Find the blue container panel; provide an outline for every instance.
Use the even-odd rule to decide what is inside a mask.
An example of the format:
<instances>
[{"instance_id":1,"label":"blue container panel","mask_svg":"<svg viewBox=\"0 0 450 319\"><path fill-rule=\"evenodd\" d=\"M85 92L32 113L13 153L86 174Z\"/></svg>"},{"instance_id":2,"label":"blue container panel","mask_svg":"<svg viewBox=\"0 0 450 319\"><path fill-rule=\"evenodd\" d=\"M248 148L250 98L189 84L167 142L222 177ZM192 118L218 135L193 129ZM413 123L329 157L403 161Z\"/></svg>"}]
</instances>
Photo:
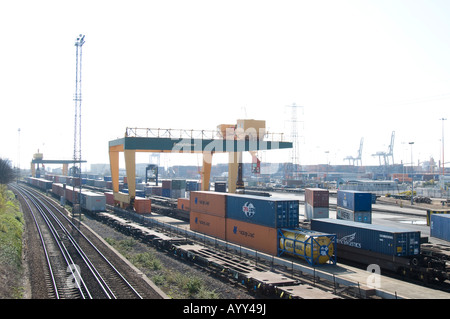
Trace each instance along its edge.
<instances>
[{"instance_id":1,"label":"blue container panel","mask_svg":"<svg viewBox=\"0 0 450 319\"><path fill-rule=\"evenodd\" d=\"M299 218L299 201L286 200L247 195L234 195L228 194L226 203L227 207L226 214L227 218L233 219L246 222L274 228L286 227L286 228L298 226Z\"/></svg>"},{"instance_id":2,"label":"blue container panel","mask_svg":"<svg viewBox=\"0 0 450 319\"><path fill-rule=\"evenodd\" d=\"M372 211L372 195L371 193L355 191L342 191L340 189L337 193L337 205L344 208L355 211Z\"/></svg>"},{"instance_id":3,"label":"blue container panel","mask_svg":"<svg viewBox=\"0 0 450 319\"><path fill-rule=\"evenodd\" d=\"M434 237L448 241L450 241L450 215L446 214L432 214L431 217L430 234L433 238Z\"/></svg>"},{"instance_id":4,"label":"blue container panel","mask_svg":"<svg viewBox=\"0 0 450 319\"><path fill-rule=\"evenodd\" d=\"M171 189L162 188L162 196L165 197L169 197L170 199L171 195Z\"/></svg>"},{"instance_id":5,"label":"blue container panel","mask_svg":"<svg viewBox=\"0 0 450 319\"><path fill-rule=\"evenodd\" d=\"M377 252L383 254L393 256L412 256L420 253L420 232L396 228L370 224L360 223L351 221L331 219L313 219L311 222L311 229L317 231L336 234L337 238L337 244L349 246L354 248Z\"/></svg>"}]
</instances>

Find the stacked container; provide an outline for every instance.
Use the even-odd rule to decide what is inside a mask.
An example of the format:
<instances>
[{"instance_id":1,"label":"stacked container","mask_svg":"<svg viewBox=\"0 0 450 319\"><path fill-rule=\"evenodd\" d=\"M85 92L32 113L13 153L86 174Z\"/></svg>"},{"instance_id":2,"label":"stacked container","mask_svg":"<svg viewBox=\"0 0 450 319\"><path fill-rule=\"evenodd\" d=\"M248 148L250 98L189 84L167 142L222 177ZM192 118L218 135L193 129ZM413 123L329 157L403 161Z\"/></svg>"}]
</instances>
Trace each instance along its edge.
<instances>
[{"instance_id":1,"label":"stacked container","mask_svg":"<svg viewBox=\"0 0 450 319\"><path fill-rule=\"evenodd\" d=\"M190 229L196 231L203 233L210 236L225 240L226 236L225 234L226 208L226 199L227 195L225 193L207 192L191 192L190 201Z\"/></svg>"},{"instance_id":2,"label":"stacked container","mask_svg":"<svg viewBox=\"0 0 450 319\"><path fill-rule=\"evenodd\" d=\"M174 198L185 198L186 194L186 180L182 179L173 179L171 185L171 197Z\"/></svg>"},{"instance_id":3,"label":"stacked container","mask_svg":"<svg viewBox=\"0 0 450 319\"><path fill-rule=\"evenodd\" d=\"M235 195L229 194L227 197L227 212L226 233L228 241L238 244L273 255L277 255L278 251L278 228L293 228L298 227L299 219L299 200L289 200L247 195Z\"/></svg>"},{"instance_id":4,"label":"stacked container","mask_svg":"<svg viewBox=\"0 0 450 319\"><path fill-rule=\"evenodd\" d=\"M371 224L372 220L372 194L367 192L349 190L343 191L338 189L337 196L337 213L336 215L337 219L340 219Z\"/></svg>"},{"instance_id":5,"label":"stacked container","mask_svg":"<svg viewBox=\"0 0 450 319\"><path fill-rule=\"evenodd\" d=\"M215 192L202 192L191 192L190 201L190 223L191 229L205 234L275 256L284 253L293 254L307 260L310 264L325 263L334 255L334 250L331 246L335 243L334 236L325 235L315 232L306 234L297 228L299 223L299 201L248 195L240 195Z\"/></svg>"},{"instance_id":6,"label":"stacked container","mask_svg":"<svg viewBox=\"0 0 450 319\"><path fill-rule=\"evenodd\" d=\"M315 188L305 188L305 215L307 220L310 220L314 218L329 218L329 191L325 189Z\"/></svg>"}]
</instances>

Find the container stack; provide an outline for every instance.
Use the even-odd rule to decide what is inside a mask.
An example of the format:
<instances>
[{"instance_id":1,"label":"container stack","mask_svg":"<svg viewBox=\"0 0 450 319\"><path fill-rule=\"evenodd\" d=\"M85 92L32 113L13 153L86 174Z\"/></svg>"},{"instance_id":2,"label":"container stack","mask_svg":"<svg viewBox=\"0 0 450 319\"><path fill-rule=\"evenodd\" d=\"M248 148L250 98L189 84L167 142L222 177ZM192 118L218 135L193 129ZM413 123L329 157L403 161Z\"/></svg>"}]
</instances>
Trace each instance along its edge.
<instances>
[{"instance_id":1,"label":"container stack","mask_svg":"<svg viewBox=\"0 0 450 319\"><path fill-rule=\"evenodd\" d=\"M191 230L197 231L220 239L225 240L251 248L268 254L277 255L277 250L278 246L277 239L279 228L293 228L298 227L299 219L299 200L288 200L246 195L237 195L218 192L191 192L190 201L190 222Z\"/></svg>"},{"instance_id":2,"label":"container stack","mask_svg":"<svg viewBox=\"0 0 450 319\"><path fill-rule=\"evenodd\" d=\"M173 180L172 181L172 198L185 198L186 194L186 180L182 179L175 179Z\"/></svg>"},{"instance_id":3,"label":"container stack","mask_svg":"<svg viewBox=\"0 0 450 319\"><path fill-rule=\"evenodd\" d=\"M226 212L226 199L227 195L225 193L207 192L200 191L198 192L191 192L190 201L190 229L214 237L225 240Z\"/></svg>"},{"instance_id":4,"label":"container stack","mask_svg":"<svg viewBox=\"0 0 450 319\"><path fill-rule=\"evenodd\" d=\"M338 219L371 224L372 220L372 194L367 192L348 190L342 191L338 189L337 196L337 211L336 218Z\"/></svg>"},{"instance_id":5,"label":"container stack","mask_svg":"<svg viewBox=\"0 0 450 319\"><path fill-rule=\"evenodd\" d=\"M185 198L186 196L186 180L182 179L175 179L171 180L163 180L162 183L162 187L161 196L171 198Z\"/></svg>"},{"instance_id":6,"label":"container stack","mask_svg":"<svg viewBox=\"0 0 450 319\"><path fill-rule=\"evenodd\" d=\"M170 180L163 180L162 183L162 189L161 196L171 198L172 181Z\"/></svg>"},{"instance_id":7,"label":"container stack","mask_svg":"<svg viewBox=\"0 0 450 319\"><path fill-rule=\"evenodd\" d=\"M305 216L308 221L315 218L329 218L329 191L325 189L315 188L305 188Z\"/></svg>"},{"instance_id":8,"label":"container stack","mask_svg":"<svg viewBox=\"0 0 450 319\"><path fill-rule=\"evenodd\" d=\"M278 228L294 228L298 227L299 219L299 200L288 200L247 195L228 195L227 197L227 207L226 240L238 244L260 251L273 255L278 255Z\"/></svg>"}]
</instances>

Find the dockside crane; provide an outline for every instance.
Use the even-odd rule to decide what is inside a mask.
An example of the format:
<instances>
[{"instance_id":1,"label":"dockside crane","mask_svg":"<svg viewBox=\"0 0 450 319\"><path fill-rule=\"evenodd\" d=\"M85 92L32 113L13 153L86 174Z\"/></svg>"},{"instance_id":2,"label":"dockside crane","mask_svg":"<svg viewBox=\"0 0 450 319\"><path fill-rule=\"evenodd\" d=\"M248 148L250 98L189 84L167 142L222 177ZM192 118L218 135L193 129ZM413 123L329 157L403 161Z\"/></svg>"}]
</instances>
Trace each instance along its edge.
<instances>
[{"instance_id":1,"label":"dockside crane","mask_svg":"<svg viewBox=\"0 0 450 319\"><path fill-rule=\"evenodd\" d=\"M362 137L360 141L360 146L357 155L357 157L349 156L348 156L343 160L348 160L350 166L350 161L352 161L352 165L355 165L355 161L356 162L358 166L358 161L361 167L362 165L362 161L361 159L363 146L364 138Z\"/></svg>"},{"instance_id":2,"label":"dockside crane","mask_svg":"<svg viewBox=\"0 0 450 319\"><path fill-rule=\"evenodd\" d=\"M381 152L381 151L371 155L374 156L378 156L380 165L381 165L381 159L382 157L384 161L384 165L390 165L389 160L390 157L392 159L392 163L391 163L393 166L394 162L393 151L394 147L395 131L392 131L390 143L389 147L387 152Z\"/></svg>"}]
</instances>

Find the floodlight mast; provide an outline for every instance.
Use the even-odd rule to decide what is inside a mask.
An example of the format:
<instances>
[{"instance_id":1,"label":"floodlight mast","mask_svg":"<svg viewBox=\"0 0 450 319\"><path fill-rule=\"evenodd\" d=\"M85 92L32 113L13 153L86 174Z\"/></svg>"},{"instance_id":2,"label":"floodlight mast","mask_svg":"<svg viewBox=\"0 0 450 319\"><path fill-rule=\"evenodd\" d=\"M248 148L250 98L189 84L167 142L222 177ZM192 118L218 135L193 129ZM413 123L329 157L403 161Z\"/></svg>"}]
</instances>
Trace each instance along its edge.
<instances>
[{"instance_id":1,"label":"floodlight mast","mask_svg":"<svg viewBox=\"0 0 450 319\"><path fill-rule=\"evenodd\" d=\"M73 157L74 161L74 165L73 176L79 178L79 191L78 196L74 196L74 204L81 203L81 160L82 159L81 154L81 103L82 99L81 90L81 81L82 59L82 47L85 42L85 35L80 34L77 38L75 43L76 51L76 75L75 88L74 99L75 103L74 136L74 153ZM76 183L74 183L74 191L75 187Z\"/></svg>"}]
</instances>

